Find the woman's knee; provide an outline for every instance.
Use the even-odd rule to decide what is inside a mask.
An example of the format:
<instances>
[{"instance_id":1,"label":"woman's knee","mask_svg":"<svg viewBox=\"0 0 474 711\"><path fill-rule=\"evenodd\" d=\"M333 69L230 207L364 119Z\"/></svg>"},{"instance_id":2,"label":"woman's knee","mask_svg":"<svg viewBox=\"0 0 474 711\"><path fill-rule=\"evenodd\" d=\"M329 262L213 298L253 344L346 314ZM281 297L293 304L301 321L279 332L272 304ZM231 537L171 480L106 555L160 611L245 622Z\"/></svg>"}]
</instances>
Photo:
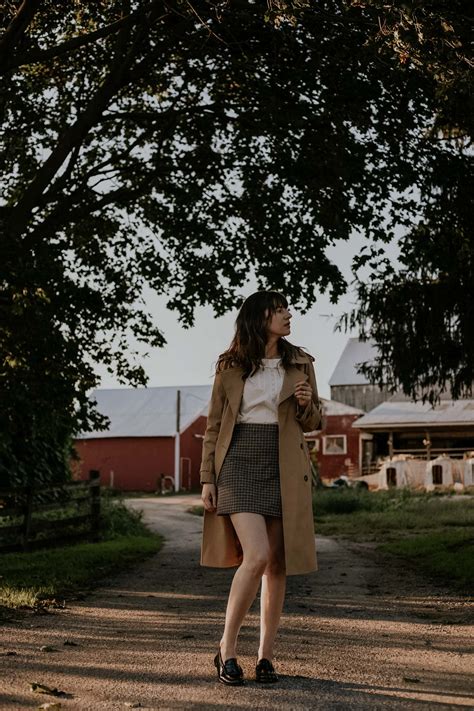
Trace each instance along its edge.
<instances>
[{"instance_id":1,"label":"woman's knee","mask_svg":"<svg viewBox=\"0 0 474 711\"><path fill-rule=\"evenodd\" d=\"M267 564L264 571L266 575L278 576L282 576L286 575L286 565L285 560L284 553L270 553Z\"/></svg>"},{"instance_id":2,"label":"woman's knee","mask_svg":"<svg viewBox=\"0 0 474 711\"><path fill-rule=\"evenodd\" d=\"M262 549L248 551L244 551L243 565L255 575L262 575L269 563L270 559L270 551L266 548L260 548Z\"/></svg>"},{"instance_id":3,"label":"woman's knee","mask_svg":"<svg viewBox=\"0 0 474 711\"><path fill-rule=\"evenodd\" d=\"M243 564L247 570L251 571L254 575L261 576L267 565L270 558L270 545L266 526L265 519L262 515L250 513L231 514L231 519L240 542L243 552Z\"/></svg>"}]
</instances>

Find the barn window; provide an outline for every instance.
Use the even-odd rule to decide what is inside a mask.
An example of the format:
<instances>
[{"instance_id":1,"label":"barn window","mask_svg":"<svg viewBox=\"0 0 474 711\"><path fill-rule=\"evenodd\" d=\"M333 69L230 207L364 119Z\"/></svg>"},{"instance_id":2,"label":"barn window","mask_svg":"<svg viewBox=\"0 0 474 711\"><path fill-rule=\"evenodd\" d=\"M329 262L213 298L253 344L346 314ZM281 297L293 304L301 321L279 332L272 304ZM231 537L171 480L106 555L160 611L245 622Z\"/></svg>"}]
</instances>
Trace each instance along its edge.
<instances>
[{"instance_id":1,"label":"barn window","mask_svg":"<svg viewBox=\"0 0 474 711\"><path fill-rule=\"evenodd\" d=\"M347 453L346 435L333 435L331 436L327 435L323 437L323 453L328 455L333 454L342 455Z\"/></svg>"},{"instance_id":2,"label":"barn window","mask_svg":"<svg viewBox=\"0 0 474 711\"><path fill-rule=\"evenodd\" d=\"M432 475L433 485L442 485L442 473L443 469L441 465L433 465L432 470Z\"/></svg>"},{"instance_id":3,"label":"barn window","mask_svg":"<svg viewBox=\"0 0 474 711\"><path fill-rule=\"evenodd\" d=\"M397 484L397 475L396 477L397 472L395 467L389 467L386 469L387 483L388 487L392 486L396 486Z\"/></svg>"}]
</instances>

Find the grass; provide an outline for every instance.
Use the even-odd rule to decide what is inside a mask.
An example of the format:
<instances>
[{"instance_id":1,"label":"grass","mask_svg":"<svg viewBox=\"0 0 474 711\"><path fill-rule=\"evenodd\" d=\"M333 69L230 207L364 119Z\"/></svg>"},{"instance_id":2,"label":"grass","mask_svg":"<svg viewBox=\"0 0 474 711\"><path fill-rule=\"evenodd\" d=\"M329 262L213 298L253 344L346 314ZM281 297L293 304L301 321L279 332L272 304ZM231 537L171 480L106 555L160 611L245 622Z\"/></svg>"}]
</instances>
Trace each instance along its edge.
<instances>
[{"instance_id":1,"label":"grass","mask_svg":"<svg viewBox=\"0 0 474 711\"><path fill-rule=\"evenodd\" d=\"M474 526L474 501L467 496L454 500L449 496L401 490L370 492L347 489L348 490L318 490L314 493L313 504L316 531L323 535L349 537L354 540L383 541L395 540L418 533L454 528L467 529Z\"/></svg>"},{"instance_id":2,"label":"grass","mask_svg":"<svg viewBox=\"0 0 474 711\"><path fill-rule=\"evenodd\" d=\"M98 543L83 543L34 551L30 553L13 553L3 554L1 560L0 593L0 606L12 608L35 607L47 600L70 595L82 589L94 587L101 578L129 566L159 550L163 539L148 529L143 522L141 513L127 508L121 500L112 501L106 497L103 502L103 525L101 539Z\"/></svg>"},{"instance_id":3,"label":"grass","mask_svg":"<svg viewBox=\"0 0 474 711\"><path fill-rule=\"evenodd\" d=\"M426 573L461 588L472 591L474 587L474 532L467 530L447 530L440 532L433 532L427 535L417 535L411 538L382 545L381 549L388 553L401 557Z\"/></svg>"},{"instance_id":4,"label":"grass","mask_svg":"<svg viewBox=\"0 0 474 711\"><path fill-rule=\"evenodd\" d=\"M194 515L201 516L205 515L204 514L204 509L203 505L195 505L187 509L188 512Z\"/></svg>"},{"instance_id":5,"label":"grass","mask_svg":"<svg viewBox=\"0 0 474 711\"><path fill-rule=\"evenodd\" d=\"M192 490L184 489L177 491L173 489L166 489L162 494L159 490L147 492L139 491L128 491L122 492L121 490L107 487L108 488L104 490L112 496L116 496L130 498L165 498L179 496L194 496L200 493L200 487Z\"/></svg>"},{"instance_id":6,"label":"grass","mask_svg":"<svg viewBox=\"0 0 474 711\"><path fill-rule=\"evenodd\" d=\"M400 557L430 576L435 576L454 587L472 589L474 582L474 500L470 497L459 497L455 499L449 495L440 496L436 493L415 492L407 489L373 492L345 489L341 490L316 490L313 499L316 531L321 535L334 536L359 541L374 541L380 543L380 549L386 553Z\"/></svg>"}]
</instances>

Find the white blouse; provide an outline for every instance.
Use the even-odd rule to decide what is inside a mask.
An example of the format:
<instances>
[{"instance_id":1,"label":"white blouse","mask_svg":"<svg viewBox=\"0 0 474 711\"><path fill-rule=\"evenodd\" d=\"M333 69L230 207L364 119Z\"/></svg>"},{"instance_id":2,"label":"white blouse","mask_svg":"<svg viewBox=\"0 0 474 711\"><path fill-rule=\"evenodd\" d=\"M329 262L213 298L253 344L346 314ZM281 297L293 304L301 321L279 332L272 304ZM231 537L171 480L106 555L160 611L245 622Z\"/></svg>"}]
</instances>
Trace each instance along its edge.
<instances>
[{"instance_id":1,"label":"white blouse","mask_svg":"<svg viewBox=\"0 0 474 711\"><path fill-rule=\"evenodd\" d=\"M237 423L278 423L278 403L284 376L284 369L281 364L281 358L263 358L261 368L254 374L248 377L245 382Z\"/></svg>"}]
</instances>

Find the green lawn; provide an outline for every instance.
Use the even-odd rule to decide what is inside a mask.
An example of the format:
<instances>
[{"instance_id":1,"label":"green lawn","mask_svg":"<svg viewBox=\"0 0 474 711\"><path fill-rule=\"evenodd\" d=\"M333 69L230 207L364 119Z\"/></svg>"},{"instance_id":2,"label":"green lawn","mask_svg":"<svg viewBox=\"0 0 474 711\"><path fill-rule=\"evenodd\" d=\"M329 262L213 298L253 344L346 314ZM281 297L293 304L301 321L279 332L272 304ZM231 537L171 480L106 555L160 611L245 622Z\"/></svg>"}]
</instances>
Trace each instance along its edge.
<instances>
[{"instance_id":1,"label":"green lawn","mask_svg":"<svg viewBox=\"0 0 474 711\"><path fill-rule=\"evenodd\" d=\"M423 535L419 535L403 540L382 545L381 549L393 555L400 556L431 576L443 581L472 592L474 588L474 531L465 529L461 530L452 529Z\"/></svg>"},{"instance_id":2,"label":"green lawn","mask_svg":"<svg viewBox=\"0 0 474 711\"><path fill-rule=\"evenodd\" d=\"M316 531L322 535L349 537L354 540L385 541L395 541L414 534L454 528L461 529L472 529L474 525L474 500L470 497L460 497L455 500L449 496L412 492L405 490L370 492L348 489L346 490L316 490L313 497L313 505Z\"/></svg>"},{"instance_id":3,"label":"green lawn","mask_svg":"<svg viewBox=\"0 0 474 711\"><path fill-rule=\"evenodd\" d=\"M162 539L159 535L153 533L143 524L141 513L127 509L120 500L113 501L105 499L103 505L103 521L102 540L97 543L81 543L73 545L34 551L30 553L10 553L1 555L0 598L0 606L17 608L22 606L35 607L40 601L70 594L96 585L97 581L111 573L122 569L158 551L161 547Z\"/></svg>"},{"instance_id":4,"label":"green lawn","mask_svg":"<svg viewBox=\"0 0 474 711\"><path fill-rule=\"evenodd\" d=\"M474 499L470 496L456 497L414 492L406 490L371 492L347 489L343 490L318 490L314 492L313 501L316 532L322 535L333 536L358 541L374 541L380 543L380 549L389 554L397 556L415 564L417 568L455 587L468 588L474 586Z\"/></svg>"}]
</instances>

